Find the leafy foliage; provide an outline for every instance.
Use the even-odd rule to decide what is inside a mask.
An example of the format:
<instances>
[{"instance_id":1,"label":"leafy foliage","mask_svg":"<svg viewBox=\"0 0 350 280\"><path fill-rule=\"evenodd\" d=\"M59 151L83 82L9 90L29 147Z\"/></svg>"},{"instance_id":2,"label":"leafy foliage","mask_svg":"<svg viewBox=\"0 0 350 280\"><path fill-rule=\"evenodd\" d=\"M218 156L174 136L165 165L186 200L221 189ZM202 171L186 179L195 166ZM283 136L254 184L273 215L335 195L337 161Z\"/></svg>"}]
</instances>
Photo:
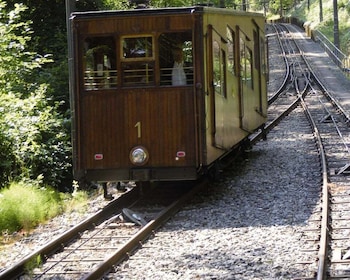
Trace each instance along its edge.
<instances>
[{"instance_id":1,"label":"leafy foliage","mask_svg":"<svg viewBox=\"0 0 350 280\"><path fill-rule=\"evenodd\" d=\"M62 201L58 193L51 189L41 188L34 185L30 186L22 182L20 183L12 183L9 188L4 189L0 194L0 234L6 231L11 232L17 231L23 229L27 230L31 229L41 222L56 215L62 211Z\"/></svg>"},{"instance_id":2,"label":"leafy foliage","mask_svg":"<svg viewBox=\"0 0 350 280\"><path fill-rule=\"evenodd\" d=\"M104 10L110 10L108 9L115 10L123 10L128 9L130 5L129 1L119 1L109 0L100 1L103 3L100 3L99 8L99 9Z\"/></svg>"},{"instance_id":3,"label":"leafy foliage","mask_svg":"<svg viewBox=\"0 0 350 280\"><path fill-rule=\"evenodd\" d=\"M224 6L230 8L241 6L241 0L196 0L198 1L192 0L149 0L149 6L154 8L173 7L183 7L197 5L208 5L218 7L222 7ZM109 0L100 0L102 1L97 1L99 9L121 9L119 10L133 8L133 3L140 1L126 0L121 1Z\"/></svg>"},{"instance_id":4,"label":"leafy foliage","mask_svg":"<svg viewBox=\"0 0 350 280\"><path fill-rule=\"evenodd\" d=\"M33 53L26 51L26 45L30 38L30 31L29 26L30 22L20 22L20 13L24 12L26 9L23 5L17 4L14 10L10 12L5 17L4 13L1 17L0 28L0 93L6 93L11 92L24 93L31 90L33 82L30 78L34 69L39 68L47 59L36 55ZM0 2L0 12L4 12L4 2Z\"/></svg>"},{"instance_id":5,"label":"leafy foliage","mask_svg":"<svg viewBox=\"0 0 350 280\"><path fill-rule=\"evenodd\" d=\"M78 211L81 213L85 213L87 208L88 196L86 192L76 191L76 190L71 194L61 193L49 187L43 187L42 181L38 180L25 180L27 181L12 182L8 187L4 188L0 191L0 241L4 240L15 231L23 230L27 231L32 229L41 223L65 211L67 212Z\"/></svg>"},{"instance_id":6,"label":"leafy foliage","mask_svg":"<svg viewBox=\"0 0 350 280\"><path fill-rule=\"evenodd\" d=\"M45 96L46 85L42 84L26 98L19 98L12 94L8 94L0 96L0 103L4 107L3 111L2 124L6 133L6 139L12 143L12 154L14 157L14 166L17 168L12 170L12 175L16 178L30 178L35 179L42 174L44 183L54 186L59 185L63 174L70 166L68 159L70 151L66 144L68 140L63 128L63 121L55 109L55 107L49 106Z\"/></svg>"},{"instance_id":7,"label":"leafy foliage","mask_svg":"<svg viewBox=\"0 0 350 280\"><path fill-rule=\"evenodd\" d=\"M333 41L334 37L333 5L333 0L323 0L322 4L323 8L323 20L321 23L319 17L320 13L319 2L315 0L310 0L310 5L308 9L308 1L302 1L287 15L296 18L303 22L307 21L311 23L311 27L320 30L331 41ZM338 11L340 42L340 49L345 53L350 53L350 10L350 3L346 0L338 0Z\"/></svg>"},{"instance_id":8,"label":"leafy foliage","mask_svg":"<svg viewBox=\"0 0 350 280\"><path fill-rule=\"evenodd\" d=\"M0 172L1 184L5 185L10 179L23 178L36 178L43 175L43 182L53 186L58 186L62 179L62 175L70 165L68 158L70 151L68 139L64 125L65 119L56 109L61 105L48 98L48 84L43 82L45 77L42 66L53 61L47 56L42 56L34 52L28 51L28 43L31 37L30 21L21 21L21 15L27 8L21 4L15 4L13 10L5 12L5 2L0 2L0 113L0 127L1 131L0 138L0 153L1 159Z\"/></svg>"}]
</instances>

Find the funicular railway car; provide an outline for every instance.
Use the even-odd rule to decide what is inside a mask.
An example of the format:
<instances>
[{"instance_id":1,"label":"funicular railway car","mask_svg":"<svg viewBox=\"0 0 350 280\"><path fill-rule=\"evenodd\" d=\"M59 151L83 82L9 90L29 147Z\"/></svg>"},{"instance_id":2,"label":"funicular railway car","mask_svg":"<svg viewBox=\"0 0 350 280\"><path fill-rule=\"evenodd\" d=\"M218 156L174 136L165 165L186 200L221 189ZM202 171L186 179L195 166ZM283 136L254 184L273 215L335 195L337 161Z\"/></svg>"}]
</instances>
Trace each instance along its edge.
<instances>
[{"instance_id":1,"label":"funicular railway car","mask_svg":"<svg viewBox=\"0 0 350 280\"><path fill-rule=\"evenodd\" d=\"M264 18L261 14L206 7L197 7L87 12L77 12L72 14L70 19L72 27L74 76L72 77L73 153L74 177L81 182L135 181L142 182L197 179L218 159L264 124L267 116L266 61L265 51Z\"/></svg>"}]
</instances>

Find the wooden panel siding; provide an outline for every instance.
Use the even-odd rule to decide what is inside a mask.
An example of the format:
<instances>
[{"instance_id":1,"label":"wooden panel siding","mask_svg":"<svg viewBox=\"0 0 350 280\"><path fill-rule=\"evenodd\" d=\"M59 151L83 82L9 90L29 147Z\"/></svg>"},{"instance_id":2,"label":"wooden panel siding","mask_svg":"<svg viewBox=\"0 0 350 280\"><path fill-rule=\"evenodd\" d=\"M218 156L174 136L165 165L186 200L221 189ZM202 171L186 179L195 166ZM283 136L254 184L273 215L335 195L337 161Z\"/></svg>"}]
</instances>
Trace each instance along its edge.
<instances>
[{"instance_id":1,"label":"wooden panel siding","mask_svg":"<svg viewBox=\"0 0 350 280\"><path fill-rule=\"evenodd\" d=\"M196 156L194 98L191 87L181 89L177 88L160 89L156 91L148 91L144 89L133 89L123 90L113 93L87 93L82 100L82 116L81 120L82 134L81 143L83 158L83 168L90 169L132 167L129 158L129 152L132 147L142 145L148 149L150 155L149 162L145 165L158 166L186 166L195 164ZM186 157L175 161L177 151L186 151ZM138 138L137 129L135 125L141 121L141 138ZM94 154L103 154L103 160L94 160Z\"/></svg>"},{"instance_id":2,"label":"wooden panel siding","mask_svg":"<svg viewBox=\"0 0 350 280\"><path fill-rule=\"evenodd\" d=\"M141 16L130 18L97 18L93 20L86 21L84 20L80 20L76 22L76 25L79 25L80 34L88 34L92 35L103 34L111 34L116 33L120 34L147 33L152 33L155 29L157 32L174 31L183 30L191 28L193 24L193 18L189 15L185 16L183 15L179 16L173 15L168 17L156 16L150 18L148 17L145 21L145 17Z\"/></svg>"}]
</instances>

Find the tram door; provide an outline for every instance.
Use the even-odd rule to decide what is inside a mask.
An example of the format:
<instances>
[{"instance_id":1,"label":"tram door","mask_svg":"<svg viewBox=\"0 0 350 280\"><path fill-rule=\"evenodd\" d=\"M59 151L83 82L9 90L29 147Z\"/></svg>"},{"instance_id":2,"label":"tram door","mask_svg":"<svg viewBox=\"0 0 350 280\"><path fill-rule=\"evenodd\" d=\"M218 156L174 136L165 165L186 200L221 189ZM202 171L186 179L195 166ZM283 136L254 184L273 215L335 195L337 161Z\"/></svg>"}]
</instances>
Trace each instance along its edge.
<instances>
[{"instance_id":1,"label":"tram door","mask_svg":"<svg viewBox=\"0 0 350 280\"><path fill-rule=\"evenodd\" d=\"M225 110L224 106L227 98L226 79L226 42L221 37L214 29L210 28L209 31L211 39L209 43L210 44L211 54L209 58L210 62L209 65L210 68L208 72L209 74L209 81L212 81L210 91L211 125L212 141L212 145L218 148L224 148L225 144L225 132L224 128L225 114Z\"/></svg>"},{"instance_id":2,"label":"tram door","mask_svg":"<svg viewBox=\"0 0 350 280\"><path fill-rule=\"evenodd\" d=\"M245 112L249 112L248 104L249 98L249 94L253 89L253 78L252 55L252 51L246 41L247 36L240 30L239 33L239 58L240 80L240 89L242 117L242 128L248 130L249 130L249 115L245 114Z\"/></svg>"}]
</instances>

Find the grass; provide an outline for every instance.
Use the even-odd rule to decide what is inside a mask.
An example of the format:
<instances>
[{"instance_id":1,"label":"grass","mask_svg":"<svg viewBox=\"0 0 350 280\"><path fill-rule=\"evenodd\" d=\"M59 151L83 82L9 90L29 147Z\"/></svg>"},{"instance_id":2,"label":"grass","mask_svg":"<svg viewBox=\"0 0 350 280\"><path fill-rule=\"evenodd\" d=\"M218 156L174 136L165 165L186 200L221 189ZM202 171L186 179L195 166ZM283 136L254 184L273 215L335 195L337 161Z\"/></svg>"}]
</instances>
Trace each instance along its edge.
<instances>
[{"instance_id":1,"label":"grass","mask_svg":"<svg viewBox=\"0 0 350 280\"><path fill-rule=\"evenodd\" d=\"M2 189L0 193L0 236L8 235L14 232L23 231L27 232L44 222L65 211L70 211L75 208L80 208L87 203L87 194L82 192L76 192L74 196L69 194L63 194L49 188L41 188L36 185L22 182L16 182L11 184L8 188Z\"/></svg>"}]
</instances>

